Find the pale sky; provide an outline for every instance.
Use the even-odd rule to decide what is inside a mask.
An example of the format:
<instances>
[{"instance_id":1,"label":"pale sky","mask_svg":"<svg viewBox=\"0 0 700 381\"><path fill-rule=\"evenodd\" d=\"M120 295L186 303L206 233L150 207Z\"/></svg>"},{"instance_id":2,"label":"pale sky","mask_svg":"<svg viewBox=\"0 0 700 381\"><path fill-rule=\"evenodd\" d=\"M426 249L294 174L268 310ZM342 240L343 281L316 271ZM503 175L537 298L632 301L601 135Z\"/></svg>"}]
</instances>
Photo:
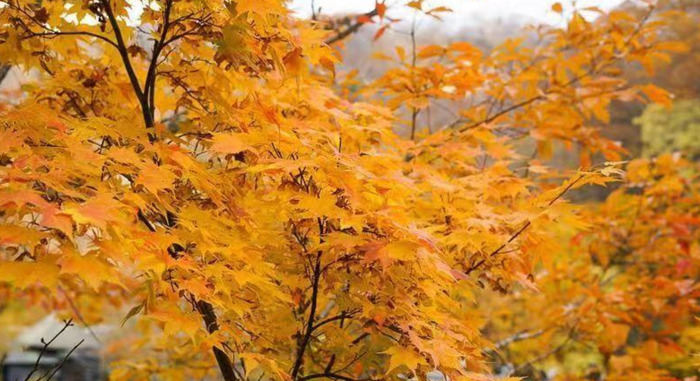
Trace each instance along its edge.
<instances>
[{"instance_id":1,"label":"pale sky","mask_svg":"<svg viewBox=\"0 0 700 381\"><path fill-rule=\"evenodd\" d=\"M561 24L563 16L552 11L550 6L557 1L553 0L426 0L427 4L437 4L447 6L454 10L453 14L443 17L448 26L458 28L466 25L473 19L490 20L520 18L527 22L532 21L540 23ZM374 8L375 0L315 0L316 7L321 6L323 14L350 13L357 13L366 12ZM575 8L582 9L586 7L595 6L603 10L608 10L620 4L624 0L577 0ZM290 4L291 8L298 12L299 16L308 17L311 13L311 0L292 0ZM387 6L395 5L392 14L401 13L398 17L406 17L407 10L402 5L408 0L386 0ZM558 0L564 7L566 15L572 8L572 0Z\"/></svg>"}]
</instances>

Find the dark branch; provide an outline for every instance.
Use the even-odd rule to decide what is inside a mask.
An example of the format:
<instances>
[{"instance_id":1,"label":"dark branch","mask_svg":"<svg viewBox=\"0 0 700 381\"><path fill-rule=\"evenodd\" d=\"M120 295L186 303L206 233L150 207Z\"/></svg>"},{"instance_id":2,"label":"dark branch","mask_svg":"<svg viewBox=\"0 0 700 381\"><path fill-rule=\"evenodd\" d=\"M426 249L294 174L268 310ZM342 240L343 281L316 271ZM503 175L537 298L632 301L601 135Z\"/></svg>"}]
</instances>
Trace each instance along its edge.
<instances>
[{"instance_id":1,"label":"dark branch","mask_svg":"<svg viewBox=\"0 0 700 381\"><path fill-rule=\"evenodd\" d=\"M5 64L0 66L0 83L2 83L2 82L7 75L11 68L11 65Z\"/></svg>"},{"instance_id":2,"label":"dark branch","mask_svg":"<svg viewBox=\"0 0 700 381\"><path fill-rule=\"evenodd\" d=\"M237 377L234 368L233 364L229 356L222 350L216 347L212 347L212 349L221 373L225 381L237 381ZM206 327L207 331L211 334L218 331L219 327L217 317L211 304L201 300L196 303L196 307L199 313L202 317Z\"/></svg>"},{"instance_id":3,"label":"dark branch","mask_svg":"<svg viewBox=\"0 0 700 381\"><path fill-rule=\"evenodd\" d=\"M302 365L305 352L312 335L314 328L314 320L316 312L318 299L319 285L321 274L321 252L319 252L316 259L316 262L313 274L312 285L312 292L310 310L305 332L299 343L295 362L292 369L291 376L292 380L296 380Z\"/></svg>"},{"instance_id":4,"label":"dark branch","mask_svg":"<svg viewBox=\"0 0 700 381\"><path fill-rule=\"evenodd\" d=\"M116 41L116 47L121 58L129 79L136 96L140 104L143 117L146 128L153 128L155 125L149 109L148 100L148 95L144 93L130 60L127 48L120 29L115 15L113 11L109 0L100 0L113 31Z\"/></svg>"},{"instance_id":5,"label":"dark branch","mask_svg":"<svg viewBox=\"0 0 700 381\"><path fill-rule=\"evenodd\" d=\"M342 312L338 315L324 319L313 326L312 330L316 330L322 326L331 322L344 319L349 318L360 312L359 310L356 310L352 311L344 311Z\"/></svg>"},{"instance_id":6,"label":"dark branch","mask_svg":"<svg viewBox=\"0 0 700 381\"><path fill-rule=\"evenodd\" d=\"M165 44L164 43L167 37L168 32L170 28L170 16L172 8L173 0L166 0L163 16L163 23L159 40L154 42L152 55L144 85L144 92L148 97L149 112L154 119L155 107L154 102L155 86L157 77L156 72L159 57Z\"/></svg>"},{"instance_id":7,"label":"dark branch","mask_svg":"<svg viewBox=\"0 0 700 381\"><path fill-rule=\"evenodd\" d=\"M27 375L24 380L25 381L34 380L33 375L39 370L41 361L43 357L49 350L52 343L70 327L73 326L72 319L64 320L64 325L48 342L41 338L41 342L43 346L35 362L32 370ZM81 340L66 354L61 362L49 370L43 375L36 380L44 380L49 381L64 364L68 358L85 340Z\"/></svg>"},{"instance_id":8,"label":"dark branch","mask_svg":"<svg viewBox=\"0 0 700 381\"><path fill-rule=\"evenodd\" d=\"M372 17L378 15L376 7L375 9L362 15L358 16L355 22L345 30L339 32L339 33L325 41L326 45L331 45L343 40L344 39L357 32L365 23L358 20L361 16L368 17Z\"/></svg>"},{"instance_id":9,"label":"dark branch","mask_svg":"<svg viewBox=\"0 0 700 381\"><path fill-rule=\"evenodd\" d=\"M55 375L64 365L68 359L72 354L84 341L84 339L82 339L74 346L71 349L63 358L60 363L55 366L45 374L36 381L41 381L45 379L46 381L50 381Z\"/></svg>"},{"instance_id":10,"label":"dark branch","mask_svg":"<svg viewBox=\"0 0 700 381\"><path fill-rule=\"evenodd\" d=\"M303 377L298 380L303 381L320 378L327 378L346 381L360 381L369 380L369 378L359 379L355 379L351 377L346 376L334 373L321 373L317 374L314 374L306 376Z\"/></svg>"},{"instance_id":11,"label":"dark branch","mask_svg":"<svg viewBox=\"0 0 700 381\"><path fill-rule=\"evenodd\" d=\"M65 31L55 31L51 32L33 33L25 37L25 39L36 37L49 37L72 36L84 36L93 37L105 42L114 47L118 49L118 45L115 42L108 38L95 33L84 31L71 31L73 32Z\"/></svg>"},{"instance_id":12,"label":"dark branch","mask_svg":"<svg viewBox=\"0 0 700 381\"><path fill-rule=\"evenodd\" d=\"M468 130L473 129L482 125L490 123L502 116L540 100L544 99L544 96L540 95L523 101L515 104L502 110L491 116L489 116L479 121L473 123L460 129L459 132L464 132ZM453 127L463 122L464 122L463 118L451 123L450 127Z\"/></svg>"}]
</instances>

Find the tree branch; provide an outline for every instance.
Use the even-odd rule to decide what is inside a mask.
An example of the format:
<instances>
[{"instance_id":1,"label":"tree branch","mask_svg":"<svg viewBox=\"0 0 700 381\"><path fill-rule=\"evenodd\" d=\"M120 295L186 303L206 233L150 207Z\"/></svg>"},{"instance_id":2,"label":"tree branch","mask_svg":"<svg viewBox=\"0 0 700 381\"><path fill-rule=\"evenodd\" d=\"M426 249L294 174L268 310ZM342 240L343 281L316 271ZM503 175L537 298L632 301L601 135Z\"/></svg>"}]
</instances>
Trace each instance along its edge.
<instances>
[{"instance_id":1,"label":"tree branch","mask_svg":"<svg viewBox=\"0 0 700 381\"><path fill-rule=\"evenodd\" d=\"M33 33L30 35L25 37L25 39L36 37L49 37L72 36L84 36L93 37L105 42L114 47L118 49L118 45L115 42L108 38L95 33L84 31L53 31L51 32Z\"/></svg>"},{"instance_id":2,"label":"tree branch","mask_svg":"<svg viewBox=\"0 0 700 381\"><path fill-rule=\"evenodd\" d=\"M316 312L318 299L319 285L321 274L321 252L318 252L315 266L313 274L312 287L312 292L310 310L305 332L299 343L297 353L296 359L291 372L291 376L292 380L296 380L302 365L304 355L314 329L314 320Z\"/></svg>"},{"instance_id":3,"label":"tree branch","mask_svg":"<svg viewBox=\"0 0 700 381\"><path fill-rule=\"evenodd\" d=\"M109 0L100 0L113 31L116 41L116 47L119 53L133 89L137 97L140 104L144 121L146 128L153 128L155 125L149 107L147 96L142 89L137 76L132 65L128 55L128 51L125 43L115 15L112 8ZM148 136L151 140L155 140L155 136Z\"/></svg>"},{"instance_id":4,"label":"tree branch","mask_svg":"<svg viewBox=\"0 0 700 381\"><path fill-rule=\"evenodd\" d=\"M221 373L225 381L237 381L237 378L232 361L224 351L216 347L212 347L212 349ZM218 321L212 305L205 301L200 300L196 304L197 310L204 320L207 331L211 334L219 330Z\"/></svg>"},{"instance_id":5,"label":"tree branch","mask_svg":"<svg viewBox=\"0 0 700 381\"><path fill-rule=\"evenodd\" d=\"M312 330L315 330L326 324L334 321L352 317L354 315L360 312L359 310L354 310L352 311L343 311L338 315L324 319L313 326Z\"/></svg>"},{"instance_id":6,"label":"tree branch","mask_svg":"<svg viewBox=\"0 0 700 381\"><path fill-rule=\"evenodd\" d=\"M544 99L544 96L540 95L523 101L508 107L502 110L491 116L489 116L479 121L473 123L460 129L459 132L464 132L468 130L472 129L491 122L495 120L504 115L535 102ZM450 124L450 127L454 127L461 123L465 120L460 118L456 121Z\"/></svg>"},{"instance_id":7,"label":"tree branch","mask_svg":"<svg viewBox=\"0 0 700 381\"><path fill-rule=\"evenodd\" d=\"M299 379L300 381L304 381L313 379L322 378L328 378L346 381L362 381L369 380L369 378L360 379L356 379L338 374L334 373L330 373L326 372L326 373L313 374L311 375L305 376Z\"/></svg>"},{"instance_id":8,"label":"tree branch","mask_svg":"<svg viewBox=\"0 0 700 381\"><path fill-rule=\"evenodd\" d=\"M346 29L340 32L334 36L326 40L324 44L331 45L343 40L353 34L357 32L365 23L357 20L362 16L367 17L373 17L379 14L376 8L371 11L363 14L357 17L355 23L354 23Z\"/></svg>"},{"instance_id":9,"label":"tree branch","mask_svg":"<svg viewBox=\"0 0 700 381\"><path fill-rule=\"evenodd\" d=\"M154 45L152 55L144 85L144 93L148 95L149 110L152 119L154 118L155 108L154 102L155 86L157 77L156 74L156 70L159 56L162 51L170 26L170 16L172 8L173 0L166 0L163 16L163 21L162 28L159 40L154 42Z\"/></svg>"},{"instance_id":10,"label":"tree branch","mask_svg":"<svg viewBox=\"0 0 700 381\"><path fill-rule=\"evenodd\" d=\"M60 286L58 286L58 290L63 294L76 316L89 332L91 335L98 343L102 343L100 339L85 320L75 304L69 294Z\"/></svg>"},{"instance_id":11,"label":"tree branch","mask_svg":"<svg viewBox=\"0 0 700 381\"><path fill-rule=\"evenodd\" d=\"M477 269L481 266L486 263L487 260L501 253L501 252L505 247L516 239L531 225L531 221L528 220L522 227L511 236L508 240L486 257L477 262L466 270L466 275L468 275L472 272ZM576 184L585 177L585 175L581 175L565 187L556 197L549 201L546 207L550 206L559 199L567 192Z\"/></svg>"},{"instance_id":12,"label":"tree branch","mask_svg":"<svg viewBox=\"0 0 700 381\"><path fill-rule=\"evenodd\" d=\"M516 374L520 371L532 365L533 364L544 360L550 356L555 354L559 352L565 348L569 343L572 339L573 332L570 332L569 334L563 342L544 353L530 360L525 363L518 366L514 369L512 373Z\"/></svg>"},{"instance_id":13,"label":"tree branch","mask_svg":"<svg viewBox=\"0 0 700 381\"><path fill-rule=\"evenodd\" d=\"M0 65L0 82L1 84L9 72L11 68L11 65L7 64L2 64L4 65Z\"/></svg>"},{"instance_id":14,"label":"tree branch","mask_svg":"<svg viewBox=\"0 0 700 381\"><path fill-rule=\"evenodd\" d=\"M41 361L43 357L48 351L51 344L70 327L73 326L72 319L64 320L64 326L47 342L41 337L41 342L43 345L31 371L27 375L23 380L26 381L34 380L33 375L39 370ZM60 370L70 356L85 340L81 340L65 355L61 362L48 370L43 375L36 379L38 381L45 380L50 381L59 369Z\"/></svg>"},{"instance_id":15,"label":"tree branch","mask_svg":"<svg viewBox=\"0 0 700 381\"><path fill-rule=\"evenodd\" d=\"M541 329L536 331L523 331L506 338L495 343L495 347L498 349L501 349L513 343L538 337L545 333L549 329Z\"/></svg>"},{"instance_id":16,"label":"tree branch","mask_svg":"<svg viewBox=\"0 0 700 381\"><path fill-rule=\"evenodd\" d=\"M55 366L45 374L36 381L44 381L42 380L50 381L55 375L64 365L65 363L72 354L84 341L82 338L77 344L72 347L70 351L66 353L66 354L63 358L60 363Z\"/></svg>"}]
</instances>

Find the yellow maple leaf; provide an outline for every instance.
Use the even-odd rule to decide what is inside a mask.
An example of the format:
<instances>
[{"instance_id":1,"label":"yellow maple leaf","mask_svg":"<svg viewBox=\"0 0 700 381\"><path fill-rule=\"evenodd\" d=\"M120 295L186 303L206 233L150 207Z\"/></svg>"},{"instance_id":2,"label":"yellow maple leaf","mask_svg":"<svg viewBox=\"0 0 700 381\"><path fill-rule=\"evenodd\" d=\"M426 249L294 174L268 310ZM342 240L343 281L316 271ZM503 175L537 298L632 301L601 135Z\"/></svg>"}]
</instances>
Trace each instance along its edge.
<instances>
[{"instance_id":1,"label":"yellow maple leaf","mask_svg":"<svg viewBox=\"0 0 700 381\"><path fill-rule=\"evenodd\" d=\"M386 354L391 356L386 374L388 374L399 367L403 366L415 373L417 368L422 365L427 365L426 360L412 349L401 346L394 346L381 353Z\"/></svg>"},{"instance_id":2,"label":"yellow maple leaf","mask_svg":"<svg viewBox=\"0 0 700 381\"><path fill-rule=\"evenodd\" d=\"M81 255L76 252L64 256L59 263L61 267L61 273L74 275L80 278L90 287L97 291L104 282L114 283L120 283L115 273L116 269L105 261L98 258L91 254Z\"/></svg>"},{"instance_id":3,"label":"yellow maple leaf","mask_svg":"<svg viewBox=\"0 0 700 381\"><path fill-rule=\"evenodd\" d=\"M58 279L59 269L54 263L46 262L26 262L4 261L0 263L0 282L5 282L17 288L22 289L38 284L51 289L56 287Z\"/></svg>"},{"instance_id":4,"label":"yellow maple leaf","mask_svg":"<svg viewBox=\"0 0 700 381\"><path fill-rule=\"evenodd\" d=\"M211 150L218 153L229 154L233 154L241 152L245 150L252 150L246 140L245 134L239 133L221 133L223 134L218 134L212 139L213 143L211 147Z\"/></svg>"}]
</instances>

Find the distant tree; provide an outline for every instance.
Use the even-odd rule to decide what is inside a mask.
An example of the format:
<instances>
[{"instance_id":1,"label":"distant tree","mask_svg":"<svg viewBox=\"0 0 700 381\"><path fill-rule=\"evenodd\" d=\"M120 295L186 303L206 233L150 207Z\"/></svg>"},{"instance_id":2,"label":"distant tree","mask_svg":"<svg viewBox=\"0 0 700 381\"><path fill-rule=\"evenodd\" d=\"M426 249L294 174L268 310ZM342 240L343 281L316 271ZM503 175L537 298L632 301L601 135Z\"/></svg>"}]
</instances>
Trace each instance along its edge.
<instances>
[{"instance_id":1,"label":"distant tree","mask_svg":"<svg viewBox=\"0 0 700 381\"><path fill-rule=\"evenodd\" d=\"M634 122L641 127L641 131L644 155L650 157L669 152L681 152L695 159L700 158L700 100L684 100L673 103L670 108L659 105L650 105Z\"/></svg>"},{"instance_id":2,"label":"distant tree","mask_svg":"<svg viewBox=\"0 0 700 381\"><path fill-rule=\"evenodd\" d=\"M669 93L652 85L628 85L617 68L623 61L652 66L667 47L657 44L660 24L649 22L653 6L640 19L619 11L592 23L575 11L565 28L539 28L536 48L512 39L487 54L466 42L421 46L412 38L411 48L387 53L395 68L357 91L361 96L345 98L348 83L335 76L338 53L328 43L336 31L294 17L283 0L177 1L69 0L65 1L3 0L0 15L0 57L22 68L43 71L18 105L3 104L0 113L0 294L24 304L77 312L90 324L117 311L125 322L133 318L141 333L123 349L123 360L113 364L113 380L184 380L218 375L225 380L313 380L424 379L434 370L451 380L490 379L492 343L482 330L491 313L482 309L484 288L507 294L535 290L537 269L559 256L560 228L579 229L594 221L580 220L578 208L564 201L567 191L589 184L606 184L622 174L616 164L592 164L594 152L616 161L625 150L602 136L613 100L669 102ZM557 142L581 149L580 169L559 171L541 164ZM442 103L458 107L451 123L437 128L417 119ZM378 1L375 14L359 20L381 24L376 39L392 25ZM421 17L432 17L450 10L414 1L407 3ZM523 139L532 139L538 148L534 155L519 156L513 146Z\"/></svg>"}]
</instances>

